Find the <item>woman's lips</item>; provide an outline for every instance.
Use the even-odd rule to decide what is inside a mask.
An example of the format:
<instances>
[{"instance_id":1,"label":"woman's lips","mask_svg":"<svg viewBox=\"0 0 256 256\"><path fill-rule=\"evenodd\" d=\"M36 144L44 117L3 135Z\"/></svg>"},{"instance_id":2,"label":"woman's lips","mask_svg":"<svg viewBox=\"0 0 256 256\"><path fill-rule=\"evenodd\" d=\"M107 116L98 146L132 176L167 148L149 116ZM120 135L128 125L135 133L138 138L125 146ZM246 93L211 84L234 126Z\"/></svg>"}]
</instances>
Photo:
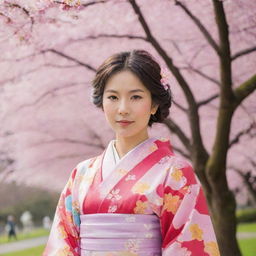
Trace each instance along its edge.
<instances>
[{"instance_id":1,"label":"woman's lips","mask_svg":"<svg viewBox=\"0 0 256 256\"><path fill-rule=\"evenodd\" d=\"M118 123L122 126L127 126L131 124L132 123L134 122L132 121L117 121L117 123Z\"/></svg>"}]
</instances>

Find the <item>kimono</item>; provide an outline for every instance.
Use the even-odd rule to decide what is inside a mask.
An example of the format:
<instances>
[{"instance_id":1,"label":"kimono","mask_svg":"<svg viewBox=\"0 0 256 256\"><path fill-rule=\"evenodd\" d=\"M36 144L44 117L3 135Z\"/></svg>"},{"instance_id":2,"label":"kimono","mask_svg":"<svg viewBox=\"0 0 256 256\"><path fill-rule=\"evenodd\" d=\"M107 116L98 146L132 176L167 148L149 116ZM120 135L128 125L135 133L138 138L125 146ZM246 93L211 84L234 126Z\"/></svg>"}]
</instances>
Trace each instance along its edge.
<instances>
[{"instance_id":1,"label":"kimono","mask_svg":"<svg viewBox=\"0 0 256 256\"><path fill-rule=\"evenodd\" d=\"M220 256L219 250L202 188L190 164L182 158L174 154L169 139L165 138L149 138L130 150L121 160L113 148L113 140L101 155L80 162L72 171L69 179L60 196L48 241L43 256L77 256L81 255L92 256L151 256L155 255L170 256ZM147 250L146 246L153 251ZM142 247L146 248L144 252Z\"/></svg>"}]
</instances>

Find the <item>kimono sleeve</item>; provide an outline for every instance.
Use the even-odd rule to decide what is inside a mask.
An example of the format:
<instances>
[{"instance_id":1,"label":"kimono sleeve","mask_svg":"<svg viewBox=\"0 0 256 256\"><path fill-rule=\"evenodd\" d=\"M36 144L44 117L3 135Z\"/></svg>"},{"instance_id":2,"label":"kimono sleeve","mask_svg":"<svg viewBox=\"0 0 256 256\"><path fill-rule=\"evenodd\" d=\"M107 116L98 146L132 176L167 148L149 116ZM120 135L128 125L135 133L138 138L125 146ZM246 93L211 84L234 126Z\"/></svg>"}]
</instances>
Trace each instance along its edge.
<instances>
[{"instance_id":1,"label":"kimono sleeve","mask_svg":"<svg viewBox=\"0 0 256 256\"><path fill-rule=\"evenodd\" d=\"M173 255L178 256L220 256L218 247L210 216L209 215L206 200L201 186L193 171L192 167L187 163L182 163L170 168L165 184L163 187L163 202L160 219L162 238L162 256L169 256Z\"/></svg>"},{"instance_id":2,"label":"kimono sleeve","mask_svg":"<svg viewBox=\"0 0 256 256\"><path fill-rule=\"evenodd\" d=\"M57 206L51 230L47 244L43 254L43 256L76 256L80 255L79 229L80 225L80 218L78 206L74 197L74 192L75 186L74 186L77 170L78 169L74 168L69 179L60 196Z\"/></svg>"}]
</instances>

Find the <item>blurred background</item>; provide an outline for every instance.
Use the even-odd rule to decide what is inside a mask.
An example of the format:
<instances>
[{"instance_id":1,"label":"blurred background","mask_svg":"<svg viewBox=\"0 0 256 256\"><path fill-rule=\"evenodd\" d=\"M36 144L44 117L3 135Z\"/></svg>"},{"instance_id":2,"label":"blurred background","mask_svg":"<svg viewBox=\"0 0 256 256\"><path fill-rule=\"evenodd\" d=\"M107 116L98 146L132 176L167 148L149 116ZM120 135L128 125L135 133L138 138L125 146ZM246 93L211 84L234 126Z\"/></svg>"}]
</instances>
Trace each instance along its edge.
<instances>
[{"instance_id":1,"label":"blurred background","mask_svg":"<svg viewBox=\"0 0 256 256\"><path fill-rule=\"evenodd\" d=\"M0 255L41 255L47 238L59 195L69 176L71 171L79 162L101 153L114 135L104 118L103 112L91 103L91 82L99 65L109 56L117 52L138 49L148 50L160 63L171 86L174 100L167 123L154 125L149 131L152 136L168 136L176 152L186 158L194 164L193 147L197 142L201 143L210 156L214 150L217 132L224 132L217 126L220 113L220 100L225 87L225 77L229 77L233 89L241 99L234 112L230 128L227 127L229 142L227 150L226 165L219 178L227 182L227 189L235 198L235 214L239 229L235 234L239 248L236 255L256 256L256 158L255 122L256 46L256 1L174 0L105 0L99 1L68 0L64 1L42 0L5 0L0 3L0 199ZM194 102L197 108L200 142L195 136L191 125L192 107ZM16 235L7 235L14 226Z\"/></svg>"}]
</instances>

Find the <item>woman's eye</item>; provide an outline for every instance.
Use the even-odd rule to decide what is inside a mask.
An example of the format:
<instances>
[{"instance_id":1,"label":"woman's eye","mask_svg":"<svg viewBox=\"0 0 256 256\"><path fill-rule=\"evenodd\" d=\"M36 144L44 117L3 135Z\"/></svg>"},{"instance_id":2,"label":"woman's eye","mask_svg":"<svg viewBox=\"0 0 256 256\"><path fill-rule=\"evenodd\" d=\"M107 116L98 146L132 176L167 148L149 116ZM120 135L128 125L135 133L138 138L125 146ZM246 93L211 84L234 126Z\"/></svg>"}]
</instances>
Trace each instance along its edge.
<instances>
[{"instance_id":1,"label":"woman's eye","mask_svg":"<svg viewBox=\"0 0 256 256\"><path fill-rule=\"evenodd\" d=\"M133 97L132 95L132 98L137 99L141 99L142 97L138 95L134 95Z\"/></svg>"},{"instance_id":2,"label":"woman's eye","mask_svg":"<svg viewBox=\"0 0 256 256\"><path fill-rule=\"evenodd\" d=\"M118 98L117 97L112 95L113 96L109 96L108 99L114 100Z\"/></svg>"}]
</instances>

